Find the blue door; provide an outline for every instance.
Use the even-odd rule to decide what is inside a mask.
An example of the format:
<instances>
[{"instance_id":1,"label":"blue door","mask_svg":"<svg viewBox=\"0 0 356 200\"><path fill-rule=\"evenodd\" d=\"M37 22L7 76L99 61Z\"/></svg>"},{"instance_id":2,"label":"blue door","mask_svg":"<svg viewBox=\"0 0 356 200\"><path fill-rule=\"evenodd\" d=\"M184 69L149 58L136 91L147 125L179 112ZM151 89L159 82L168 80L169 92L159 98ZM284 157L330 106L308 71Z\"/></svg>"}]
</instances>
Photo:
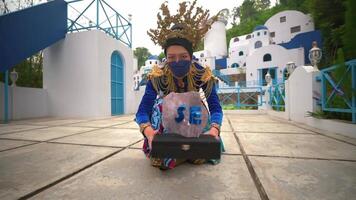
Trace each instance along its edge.
<instances>
[{"instance_id":1,"label":"blue door","mask_svg":"<svg viewBox=\"0 0 356 200\"><path fill-rule=\"evenodd\" d=\"M262 86L266 86L267 84L266 80L265 79L266 74L269 73L271 76L272 80L272 84L276 84L277 82L277 67L272 67L270 68L266 68L258 69L259 75L259 85Z\"/></svg>"},{"instance_id":2,"label":"blue door","mask_svg":"<svg viewBox=\"0 0 356 200\"><path fill-rule=\"evenodd\" d=\"M124 78L123 73L124 75L123 63L121 57L117 51L114 51L111 56L111 114L114 115L119 115L124 113Z\"/></svg>"}]
</instances>

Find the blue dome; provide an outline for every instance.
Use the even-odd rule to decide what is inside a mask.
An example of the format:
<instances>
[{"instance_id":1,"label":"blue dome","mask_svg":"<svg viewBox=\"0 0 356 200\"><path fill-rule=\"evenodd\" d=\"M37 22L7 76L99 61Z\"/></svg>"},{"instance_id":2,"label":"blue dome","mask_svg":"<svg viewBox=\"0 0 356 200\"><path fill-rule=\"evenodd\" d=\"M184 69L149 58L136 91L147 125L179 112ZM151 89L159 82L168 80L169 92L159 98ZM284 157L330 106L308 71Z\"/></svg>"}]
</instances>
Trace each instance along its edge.
<instances>
[{"instance_id":1,"label":"blue dome","mask_svg":"<svg viewBox=\"0 0 356 200\"><path fill-rule=\"evenodd\" d=\"M158 56L154 55L152 55L148 57L148 60L158 60L159 59Z\"/></svg>"},{"instance_id":2,"label":"blue dome","mask_svg":"<svg viewBox=\"0 0 356 200\"><path fill-rule=\"evenodd\" d=\"M267 30L269 29L265 26L263 25L259 25L255 27L253 31L266 30Z\"/></svg>"}]
</instances>

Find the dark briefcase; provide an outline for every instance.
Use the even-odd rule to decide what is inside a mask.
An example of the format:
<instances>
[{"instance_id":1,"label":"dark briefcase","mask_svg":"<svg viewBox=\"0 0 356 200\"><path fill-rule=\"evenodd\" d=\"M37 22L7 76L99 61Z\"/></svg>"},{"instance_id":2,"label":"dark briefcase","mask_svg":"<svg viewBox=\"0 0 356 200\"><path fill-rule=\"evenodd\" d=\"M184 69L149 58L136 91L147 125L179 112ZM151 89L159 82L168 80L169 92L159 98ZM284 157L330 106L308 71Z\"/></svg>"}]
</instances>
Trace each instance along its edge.
<instances>
[{"instance_id":1,"label":"dark briefcase","mask_svg":"<svg viewBox=\"0 0 356 200\"><path fill-rule=\"evenodd\" d=\"M152 147L151 156L158 158L173 158L196 159L220 159L221 151L220 141L214 137L210 135L200 135L199 138L193 137L186 137L176 134L159 134L154 137L152 143Z\"/></svg>"}]
</instances>

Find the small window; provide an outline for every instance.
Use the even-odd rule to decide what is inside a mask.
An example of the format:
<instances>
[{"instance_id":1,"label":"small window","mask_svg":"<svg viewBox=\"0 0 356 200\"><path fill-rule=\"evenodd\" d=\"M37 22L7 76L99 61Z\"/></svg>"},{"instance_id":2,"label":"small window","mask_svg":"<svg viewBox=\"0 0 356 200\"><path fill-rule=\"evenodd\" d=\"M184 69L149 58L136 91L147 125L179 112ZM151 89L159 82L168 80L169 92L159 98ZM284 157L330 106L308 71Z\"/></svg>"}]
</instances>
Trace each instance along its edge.
<instances>
[{"instance_id":1,"label":"small window","mask_svg":"<svg viewBox=\"0 0 356 200\"><path fill-rule=\"evenodd\" d=\"M254 44L255 48L256 49L262 47L262 42L260 41L255 42L255 46Z\"/></svg>"},{"instance_id":2,"label":"small window","mask_svg":"<svg viewBox=\"0 0 356 200\"><path fill-rule=\"evenodd\" d=\"M267 35L267 31L264 31L264 35Z\"/></svg>"},{"instance_id":3,"label":"small window","mask_svg":"<svg viewBox=\"0 0 356 200\"><path fill-rule=\"evenodd\" d=\"M284 17L280 17L280 23L286 22L286 16L282 16Z\"/></svg>"},{"instance_id":4,"label":"small window","mask_svg":"<svg viewBox=\"0 0 356 200\"><path fill-rule=\"evenodd\" d=\"M295 27L291 27L291 33L301 32L299 31L301 31L301 27L299 26L293 26Z\"/></svg>"},{"instance_id":5,"label":"small window","mask_svg":"<svg viewBox=\"0 0 356 200\"><path fill-rule=\"evenodd\" d=\"M257 32L257 36L260 36L260 32Z\"/></svg>"},{"instance_id":6,"label":"small window","mask_svg":"<svg viewBox=\"0 0 356 200\"><path fill-rule=\"evenodd\" d=\"M246 63L244 63L243 66L246 67Z\"/></svg>"},{"instance_id":7,"label":"small window","mask_svg":"<svg viewBox=\"0 0 356 200\"><path fill-rule=\"evenodd\" d=\"M236 63L233 63L231 66L231 68L238 68L240 66Z\"/></svg>"},{"instance_id":8,"label":"small window","mask_svg":"<svg viewBox=\"0 0 356 200\"><path fill-rule=\"evenodd\" d=\"M251 35L247 35L246 38L246 39L250 39L251 37Z\"/></svg>"},{"instance_id":9,"label":"small window","mask_svg":"<svg viewBox=\"0 0 356 200\"><path fill-rule=\"evenodd\" d=\"M237 38L236 36L234 39L234 42L238 42L239 40L238 36Z\"/></svg>"},{"instance_id":10,"label":"small window","mask_svg":"<svg viewBox=\"0 0 356 200\"><path fill-rule=\"evenodd\" d=\"M244 55L243 51L240 51L239 54L239 56L243 56Z\"/></svg>"},{"instance_id":11,"label":"small window","mask_svg":"<svg viewBox=\"0 0 356 200\"><path fill-rule=\"evenodd\" d=\"M263 62L267 62L273 60L271 58L271 54L265 54L263 57Z\"/></svg>"},{"instance_id":12,"label":"small window","mask_svg":"<svg viewBox=\"0 0 356 200\"><path fill-rule=\"evenodd\" d=\"M149 63L150 64L152 64L151 60Z\"/></svg>"},{"instance_id":13,"label":"small window","mask_svg":"<svg viewBox=\"0 0 356 200\"><path fill-rule=\"evenodd\" d=\"M201 53L200 56L201 58L204 57L204 53Z\"/></svg>"},{"instance_id":14,"label":"small window","mask_svg":"<svg viewBox=\"0 0 356 200\"><path fill-rule=\"evenodd\" d=\"M270 32L270 37L275 37L275 32Z\"/></svg>"}]
</instances>

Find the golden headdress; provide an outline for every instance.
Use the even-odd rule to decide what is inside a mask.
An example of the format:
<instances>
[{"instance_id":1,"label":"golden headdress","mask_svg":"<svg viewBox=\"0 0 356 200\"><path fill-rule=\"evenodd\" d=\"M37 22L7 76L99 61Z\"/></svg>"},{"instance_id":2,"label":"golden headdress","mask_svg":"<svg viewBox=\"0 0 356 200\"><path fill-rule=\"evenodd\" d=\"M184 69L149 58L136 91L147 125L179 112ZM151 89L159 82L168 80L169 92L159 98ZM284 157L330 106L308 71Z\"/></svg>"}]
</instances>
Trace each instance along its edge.
<instances>
[{"instance_id":1,"label":"golden headdress","mask_svg":"<svg viewBox=\"0 0 356 200\"><path fill-rule=\"evenodd\" d=\"M170 38L182 38L186 39L191 43L194 50L211 26L217 19L217 15L209 19L209 10L205 10L201 7L197 7L195 10L195 14L193 14L193 10L196 4L196 0L194 0L191 4L189 2L183 2L179 4L179 8L177 14L173 15L172 16L168 8L167 1L162 4L160 8L162 15L159 12L157 15L158 20L157 23L157 29L151 29L147 32L150 37L155 44L158 44L164 48L165 48L165 42ZM178 29L171 29L173 25L178 25L181 27ZM189 8L187 8L187 4L190 4Z\"/></svg>"}]
</instances>

